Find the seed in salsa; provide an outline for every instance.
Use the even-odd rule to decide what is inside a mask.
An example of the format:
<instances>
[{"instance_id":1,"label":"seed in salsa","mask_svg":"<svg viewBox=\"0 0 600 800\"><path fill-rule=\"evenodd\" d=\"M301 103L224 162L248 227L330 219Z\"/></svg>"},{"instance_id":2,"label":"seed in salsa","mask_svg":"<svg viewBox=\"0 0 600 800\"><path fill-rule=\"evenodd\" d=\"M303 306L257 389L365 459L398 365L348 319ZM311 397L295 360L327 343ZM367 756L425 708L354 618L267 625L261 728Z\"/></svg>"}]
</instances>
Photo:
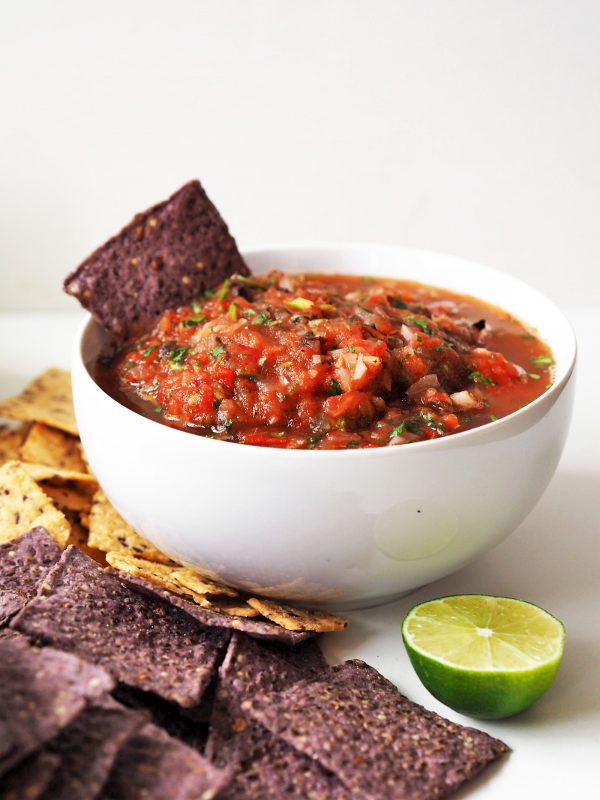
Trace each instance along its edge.
<instances>
[{"instance_id":1,"label":"seed in salsa","mask_svg":"<svg viewBox=\"0 0 600 800\"><path fill-rule=\"evenodd\" d=\"M544 392L552 380L552 357L547 347L509 314L478 300L414 282L340 275L301 274L292 275L274 271L258 278L236 275L191 305L165 312L149 333L123 347L110 363L97 366L100 383L123 403L170 425L218 439L255 445L300 449L347 449L377 447L435 439L489 423L525 406Z\"/></svg>"}]
</instances>

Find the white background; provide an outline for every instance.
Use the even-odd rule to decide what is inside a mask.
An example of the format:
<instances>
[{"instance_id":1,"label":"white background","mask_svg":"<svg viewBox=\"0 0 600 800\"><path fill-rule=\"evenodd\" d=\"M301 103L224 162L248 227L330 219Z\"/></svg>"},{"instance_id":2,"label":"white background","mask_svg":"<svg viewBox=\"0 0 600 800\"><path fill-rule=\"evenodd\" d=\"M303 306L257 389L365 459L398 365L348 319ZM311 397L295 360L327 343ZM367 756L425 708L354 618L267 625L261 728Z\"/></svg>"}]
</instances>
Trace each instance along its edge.
<instances>
[{"instance_id":1,"label":"white background","mask_svg":"<svg viewBox=\"0 0 600 800\"><path fill-rule=\"evenodd\" d=\"M66 366L79 314L12 314L8 311L74 310L76 303L59 292L63 276L135 212L163 198L191 177L200 176L241 245L289 239L359 239L395 242L451 252L506 269L545 291L570 313L582 346L573 426L559 470L539 506L506 542L468 568L392 605L355 614L349 631L326 642L330 658L363 657L394 680L409 696L453 718L459 718L428 695L407 663L398 633L403 613L416 601L463 591L508 594L537 602L562 618L568 630L564 664L550 693L523 717L481 726L504 739L515 749L511 757L456 797L478 800L592 798L598 795L598 740L600 736L600 634L598 489L600 485L597 321L600 295L600 0L397 0L146 0L142 2L0 0L0 313L0 397L16 391L51 362Z\"/></svg>"},{"instance_id":2,"label":"white background","mask_svg":"<svg viewBox=\"0 0 600 800\"><path fill-rule=\"evenodd\" d=\"M0 309L73 309L59 289L63 275L136 212L163 198L192 176L201 178L241 245L288 239L349 239L390 241L446 251L501 267L542 288L563 306L591 305L600 299L598 218L600 209L600 2L593 0L414 0L171 0L167 1L3 0L0 4Z\"/></svg>"}]
</instances>

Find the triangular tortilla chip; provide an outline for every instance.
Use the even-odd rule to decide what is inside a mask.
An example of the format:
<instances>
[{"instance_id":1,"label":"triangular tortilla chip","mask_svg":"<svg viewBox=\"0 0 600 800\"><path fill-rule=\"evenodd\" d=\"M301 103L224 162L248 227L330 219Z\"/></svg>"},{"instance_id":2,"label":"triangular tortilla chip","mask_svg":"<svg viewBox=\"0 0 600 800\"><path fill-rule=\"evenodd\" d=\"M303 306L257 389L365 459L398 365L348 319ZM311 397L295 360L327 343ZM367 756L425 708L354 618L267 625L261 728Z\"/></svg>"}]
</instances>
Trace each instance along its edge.
<instances>
[{"instance_id":1,"label":"triangular tortilla chip","mask_svg":"<svg viewBox=\"0 0 600 800\"><path fill-rule=\"evenodd\" d=\"M28 422L41 422L74 435L78 435L72 403L70 373L56 368L50 368L30 383L20 395L7 399L0 403L0 416Z\"/></svg>"},{"instance_id":2,"label":"triangular tortilla chip","mask_svg":"<svg viewBox=\"0 0 600 800\"><path fill-rule=\"evenodd\" d=\"M87 465L82 456L79 439L58 429L50 427L42 423L36 422L31 427L19 451L20 460L36 464L43 464L71 471L87 473Z\"/></svg>"},{"instance_id":3,"label":"triangular tortilla chip","mask_svg":"<svg viewBox=\"0 0 600 800\"><path fill-rule=\"evenodd\" d=\"M42 527L52 536L60 547L65 547L70 534L70 526L64 515L58 510L50 499L32 479L17 461L10 461L0 468L0 543L12 540L33 528Z\"/></svg>"},{"instance_id":4,"label":"triangular tortilla chip","mask_svg":"<svg viewBox=\"0 0 600 800\"><path fill-rule=\"evenodd\" d=\"M65 281L64 290L75 297L115 339L125 340L141 329L147 329L155 318L166 309L179 307L196 299L234 273L250 274L226 225L199 182L195 180L186 184L167 200L139 214L118 234L110 239L83 262Z\"/></svg>"}]
</instances>

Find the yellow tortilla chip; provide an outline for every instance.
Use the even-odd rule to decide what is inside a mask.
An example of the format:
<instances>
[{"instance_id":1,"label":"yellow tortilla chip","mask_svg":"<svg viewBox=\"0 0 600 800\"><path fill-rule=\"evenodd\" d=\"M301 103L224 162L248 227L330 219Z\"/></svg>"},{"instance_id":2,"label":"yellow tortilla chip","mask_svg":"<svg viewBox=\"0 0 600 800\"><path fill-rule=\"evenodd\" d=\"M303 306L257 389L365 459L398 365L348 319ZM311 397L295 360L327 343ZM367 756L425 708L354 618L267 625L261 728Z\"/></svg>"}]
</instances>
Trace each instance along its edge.
<instances>
[{"instance_id":1,"label":"yellow tortilla chip","mask_svg":"<svg viewBox=\"0 0 600 800\"><path fill-rule=\"evenodd\" d=\"M266 618L274 622L287 630L324 632L341 631L347 627L349 621L323 611L297 608L278 603L264 598L253 598L248 598L248 604L257 610Z\"/></svg>"},{"instance_id":2,"label":"yellow tortilla chip","mask_svg":"<svg viewBox=\"0 0 600 800\"><path fill-rule=\"evenodd\" d=\"M58 429L36 422L31 427L19 451L20 460L36 464L42 464L66 470L84 473L88 472L87 465L82 456L81 446L79 439Z\"/></svg>"},{"instance_id":3,"label":"yellow tortilla chip","mask_svg":"<svg viewBox=\"0 0 600 800\"><path fill-rule=\"evenodd\" d=\"M213 610L233 616L249 618L259 617L260 613L249 605L246 601L241 598L238 600L220 600L216 601L212 599L200 604Z\"/></svg>"},{"instance_id":4,"label":"yellow tortilla chip","mask_svg":"<svg viewBox=\"0 0 600 800\"><path fill-rule=\"evenodd\" d=\"M196 594L204 595L208 594L213 595L224 595L230 597L237 597L238 593L235 589L213 581L209 578L191 569L182 567L172 571L171 578L174 582Z\"/></svg>"},{"instance_id":5,"label":"yellow tortilla chip","mask_svg":"<svg viewBox=\"0 0 600 800\"><path fill-rule=\"evenodd\" d=\"M8 399L0 403L0 415L13 419L29 422L42 422L48 425L74 435L78 434L72 403L70 373L56 368L50 368L27 386L20 395Z\"/></svg>"},{"instance_id":6,"label":"yellow tortilla chip","mask_svg":"<svg viewBox=\"0 0 600 800\"><path fill-rule=\"evenodd\" d=\"M146 580L164 589L192 600L201 606L235 616L254 617L259 615L258 611L247 605L243 599L235 600L227 598L215 601L202 594L183 587L172 581L175 573L171 566L136 558L125 552L107 552L106 557L108 564L120 571Z\"/></svg>"},{"instance_id":7,"label":"yellow tortilla chip","mask_svg":"<svg viewBox=\"0 0 600 800\"><path fill-rule=\"evenodd\" d=\"M0 428L0 465L11 460L15 460L19 458L19 451L25 436L27 432L28 426L24 424L17 427L4 427Z\"/></svg>"},{"instance_id":8,"label":"yellow tortilla chip","mask_svg":"<svg viewBox=\"0 0 600 800\"><path fill-rule=\"evenodd\" d=\"M65 547L71 531L69 523L65 517L55 506L52 501L29 476L18 461L10 461L0 468L0 543L12 540L35 527L40 526L45 528L61 547Z\"/></svg>"},{"instance_id":9,"label":"yellow tortilla chip","mask_svg":"<svg viewBox=\"0 0 600 800\"><path fill-rule=\"evenodd\" d=\"M67 545L74 545L82 549L87 545L87 533L83 527L75 521L71 525L71 532L68 540Z\"/></svg>"},{"instance_id":10,"label":"yellow tortilla chip","mask_svg":"<svg viewBox=\"0 0 600 800\"><path fill-rule=\"evenodd\" d=\"M95 493L90 515L89 528L90 532L88 542L89 546L107 552L123 552L135 557L163 564L174 565L174 562L137 533L119 514L103 492L100 490Z\"/></svg>"},{"instance_id":11,"label":"yellow tortilla chip","mask_svg":"<svg viewBox=\"0 0 600 800\"><path fill-rule=\"evenodd\" d=\"M166 565L135 557L124 551L106 552L106 561L113 567L118 570L134 576L142 578L163 588L178 594L186 593L176 584L170 580L171 567Z\"/></svg>"},{"instance_id":12,"label":"yellow tortilla chip","mask_svg":"<svg viewBox=\"0 0 600 800\"><path fill-rule=\"evenodd\" d=\"M107 561L103 552L94 548L90 548L87 543L87 531L82 525L75 521L71 526L71 534L67 542L67 545L74 545L87 554L103 567L107 566Z\"/></svg>"},{"instance_id":13,"label":"yellow tortilla chip","mask_svg":"<svg viewBox=\"0 0 600 800\"><path fill-rule=\"evenodd\" d=\"M48 481L40 482L40 486L47 495L52 498L56 505L62 509L67 509L72 511L88 513L91 509L92 499L86 491L79 491L77 485L72 482L65 482L62 486Z\"/></svg>"},{"instance_id":14,"label":"yellow tortilla chip","mask_svg":"<svg viewBox=\"0 0 600 800\"><path fill-rule=\"evenodd\" d=\"M57 478L82 482L86 482L90 484L97 484L95 476L89 473L84 473L36 463L22 462L22 467L34 480L39 481L47 480Z\"/></svg>"}]
</instances>

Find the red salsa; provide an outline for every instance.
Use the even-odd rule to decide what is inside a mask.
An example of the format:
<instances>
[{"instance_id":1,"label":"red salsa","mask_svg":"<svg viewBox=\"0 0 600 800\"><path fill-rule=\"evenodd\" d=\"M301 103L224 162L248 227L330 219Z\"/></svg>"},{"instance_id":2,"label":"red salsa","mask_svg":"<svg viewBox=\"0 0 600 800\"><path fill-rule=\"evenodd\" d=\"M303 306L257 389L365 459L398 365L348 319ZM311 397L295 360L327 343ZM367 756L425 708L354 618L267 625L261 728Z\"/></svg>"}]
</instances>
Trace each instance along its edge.
<instances>
[{"instance_id":1,"label":"red salsa","mask_svg":"<svg viewBox=\"0 0 600 800\"><path fill-rule=\"evenodd\" d=\"M378 447L434 439L492 422L532 402L551 384L553 359L547 347L509 314L475 299L413 282L339 275L304 274L296 275L274 272L255 278L235 276L190 306L165 312L150 332L121 349L117 355L98 366L100 383L123 403L162 422L209 437L248 444L295 449L336 449Z\"/></svg>"}]
</instances>

